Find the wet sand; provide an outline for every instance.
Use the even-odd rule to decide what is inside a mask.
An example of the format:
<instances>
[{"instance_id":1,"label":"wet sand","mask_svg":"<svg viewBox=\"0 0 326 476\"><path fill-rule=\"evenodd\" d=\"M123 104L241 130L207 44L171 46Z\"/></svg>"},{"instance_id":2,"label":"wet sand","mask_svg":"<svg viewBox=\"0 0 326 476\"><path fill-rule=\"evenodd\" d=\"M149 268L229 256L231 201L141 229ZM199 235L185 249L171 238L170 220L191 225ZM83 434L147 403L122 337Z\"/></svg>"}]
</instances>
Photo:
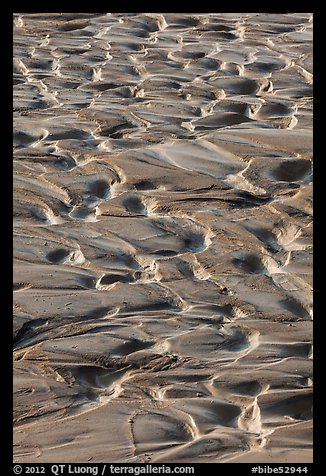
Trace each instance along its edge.
<instances>
[{"instance_id":1,"label":"wet sand","mask_svg":"<svg viewBox=\"0 0 326 476\"><path fill-rule=\"evenodd\" d=\"M312 17L311 13L284 14L56 14L14 14L14 458L16 462L149 462L172 463L211 462L308 462L312 461Z\"/></svg>"}]
</instances>

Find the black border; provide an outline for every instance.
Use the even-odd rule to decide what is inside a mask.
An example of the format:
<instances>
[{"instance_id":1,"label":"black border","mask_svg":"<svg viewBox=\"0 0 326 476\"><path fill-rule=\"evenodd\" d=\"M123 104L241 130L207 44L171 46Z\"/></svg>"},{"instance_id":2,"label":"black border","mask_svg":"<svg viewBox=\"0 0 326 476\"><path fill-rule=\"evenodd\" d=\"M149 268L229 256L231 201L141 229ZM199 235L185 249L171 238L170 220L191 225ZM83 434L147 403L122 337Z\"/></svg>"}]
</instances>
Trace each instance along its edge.
<instances>
[{"instance_id":1,"label":"black border","mask_svg":"<svg viewBox=\"0 0 326 476\"><path fill-rule=\"evenodd\" d=\"M57 1L51 6L49 2L40 4L15 0L10 5L2 6L5 10L5 17L0 30L3 37L1 44L4 53L2 81L4 80L2 102L6 109L3 115L2 130L6 139L6 153L2 153L2 162L3 172L0 176L3 182L1 190L5 192L3 199L2 220L2 237L6 238L2 249L5 265L2 270L4 297L4 303L2 315L1 344L6 378L0 395L4 404L3 416L5 421L1 427L4 431L1 446L2 460L9 471L1 466L3 474L12 474L13 456L13 442L12 419L13 415L12 382L13 367L12 356L12 326L11 322L12 310L12 267L13 259L12 238L13 234L12 219L13 206L12 165L12 146L13 122L12 103L13 93L9 94L12 89L12 78L13 56L12 52L13 34L12 19L13 13L21 12L25 13L42 12L46 13L62 11L71 12L81 11L94 12L132 12L136 9L140 12L212 13L219 8L231 7L235 11L244 11L244 5L228 2L209 4L200 2L199 8L194 8L196 3L188 1L186 7L180 2L165 2L161 4L154 2L150 5L146 2L119 2L119 4L109 4L92 0L91 9L87 5ZM316 350L314 360L314 401L316 406L314 421L314 460L312 464L300 464L309 468L308 475L322 468L322 441L323 429L321 421L322 411L320 401L323 397L321 376L322 364L323 334L320 328L323 317L321 311L323 309L321 299L323 288L322 266L321 259L323 252L321 245L323 234L323 203L321 203L321 188L323 184L323 176L321 168L323 157L322 153L318 153L318 140L322 137L323 131L321 104L322 95L317 92L323 87L322 58L318 56L318 50L322 48L323 37L321 33L325 21L321 11L321 1L317 6L315 2L271 2L251 1L245 3L247 12L272 13L303 12L312 12L314 16L314 62L315 82L314 117L313 124L314 148L317 152L316 171L314 178L314 255L318 260L318 266L314 265L313 275L314 291L314 308L317 312L317 324L314 324L314 346ZM240 474L251 474L250 468L256 464L236 463L223 463L222 470L235 470ZM261 463L260 467L299 466L299 464L283 463ZM179 466L194 466L196 471L205 468L205 464L195 464L179 464ZM44 464L37 463L33 466L46 466L46 474L50 474L50 463ZM219 463L208 463L213 470ZM230 8L223 12L233 13ZM142 466L129 464L127 466ZM26 468L27 464L20 465Z\"/></svg>"},{"instance_id":2,"label":"black border","mask_svg":"<svg viewBox=\"0 0 326 476\"><path fill-rule=\"evenodd\" d=\"M4 74L0 76L4 79L2 101L5 111L3 115L2 128L6 141L2 142L3 146L2 151L2 161L3 171L0 175L2 183L1 189L3 192L3 203L2 212L4 221L2 225L2 235L5 239L5 243L2 242L4 263L2 270L2 289L4 289L4 295L1 319L1 351L3 359L6 378L2 387L1 395L4 408L2 413L5 418L1 426L5 433L2 439L3 445L3 454L2 459L7 463L11 473L13 442L13 432L12 428L13 414L13 392L12 388L13 372L12 349L12 321L13 293L12 289L13 271L13 249L12 245L13 237L13 226L12 222L13 210L13 198L12 145L13 127L12 94L9 93L13 91L12 76L13 63L12 46L13 29L12 16L7 15L2 23L1 32L4 57Z\"/></svg>"}]
</instances>

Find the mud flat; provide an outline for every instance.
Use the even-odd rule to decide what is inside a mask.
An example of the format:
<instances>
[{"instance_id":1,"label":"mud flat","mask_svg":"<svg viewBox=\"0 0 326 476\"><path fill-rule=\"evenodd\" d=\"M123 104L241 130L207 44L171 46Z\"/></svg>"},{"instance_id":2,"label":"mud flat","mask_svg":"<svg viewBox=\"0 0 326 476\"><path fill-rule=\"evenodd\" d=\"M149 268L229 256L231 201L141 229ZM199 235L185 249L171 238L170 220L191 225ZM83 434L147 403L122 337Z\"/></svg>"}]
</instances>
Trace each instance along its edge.
<instances>
[{"instance_id":1,"label":"mud flat","mask_svg":"<svg viewBox=\"0 0 326 476\"><path fill-rule=\"evenodd\" d=\"M310 462L312 458L312 17L311 13L286 14L18 14L14 14L14 457L16 462Z\"/></svg>"}]
</instances>

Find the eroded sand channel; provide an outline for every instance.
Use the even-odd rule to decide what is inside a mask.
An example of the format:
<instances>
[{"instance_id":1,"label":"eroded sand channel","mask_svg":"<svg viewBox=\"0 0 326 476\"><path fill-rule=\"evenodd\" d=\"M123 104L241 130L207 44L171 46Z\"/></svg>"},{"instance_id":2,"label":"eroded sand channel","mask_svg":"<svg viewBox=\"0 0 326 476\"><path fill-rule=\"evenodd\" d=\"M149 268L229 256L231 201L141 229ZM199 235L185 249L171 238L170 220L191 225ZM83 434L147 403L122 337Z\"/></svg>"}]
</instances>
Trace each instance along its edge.
<instances>
[{"instance_id":1,"label":"eroded sand channel","mask_svg":"<svg viewBox=\"0 0 326 476\"><path fill-rule=\"evenodd\" d=\"M312 14L43 14L14 14L14 298L15 462L269 462L311 462L312 316Z\"/></svg>"}]
</instances>

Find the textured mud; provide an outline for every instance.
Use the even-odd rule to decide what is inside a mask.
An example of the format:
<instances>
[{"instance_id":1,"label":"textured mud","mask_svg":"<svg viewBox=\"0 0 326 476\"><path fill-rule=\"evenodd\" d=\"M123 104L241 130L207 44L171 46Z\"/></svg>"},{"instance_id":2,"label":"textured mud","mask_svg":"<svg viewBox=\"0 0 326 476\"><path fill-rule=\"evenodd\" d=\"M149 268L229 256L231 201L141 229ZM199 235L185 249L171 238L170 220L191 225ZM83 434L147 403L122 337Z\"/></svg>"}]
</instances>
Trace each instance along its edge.
<instances>
[{"instance_id":1,"label":"textured mud","mask_svg":"<svg viewBox=\"0 0 326 476\"><path fill-rule=\"evenodd\" d=\"M14 406L14 456L16 462L269 462L311 462L312 318L312 14L14 14Z\"/></svg>"}]
</instances>

